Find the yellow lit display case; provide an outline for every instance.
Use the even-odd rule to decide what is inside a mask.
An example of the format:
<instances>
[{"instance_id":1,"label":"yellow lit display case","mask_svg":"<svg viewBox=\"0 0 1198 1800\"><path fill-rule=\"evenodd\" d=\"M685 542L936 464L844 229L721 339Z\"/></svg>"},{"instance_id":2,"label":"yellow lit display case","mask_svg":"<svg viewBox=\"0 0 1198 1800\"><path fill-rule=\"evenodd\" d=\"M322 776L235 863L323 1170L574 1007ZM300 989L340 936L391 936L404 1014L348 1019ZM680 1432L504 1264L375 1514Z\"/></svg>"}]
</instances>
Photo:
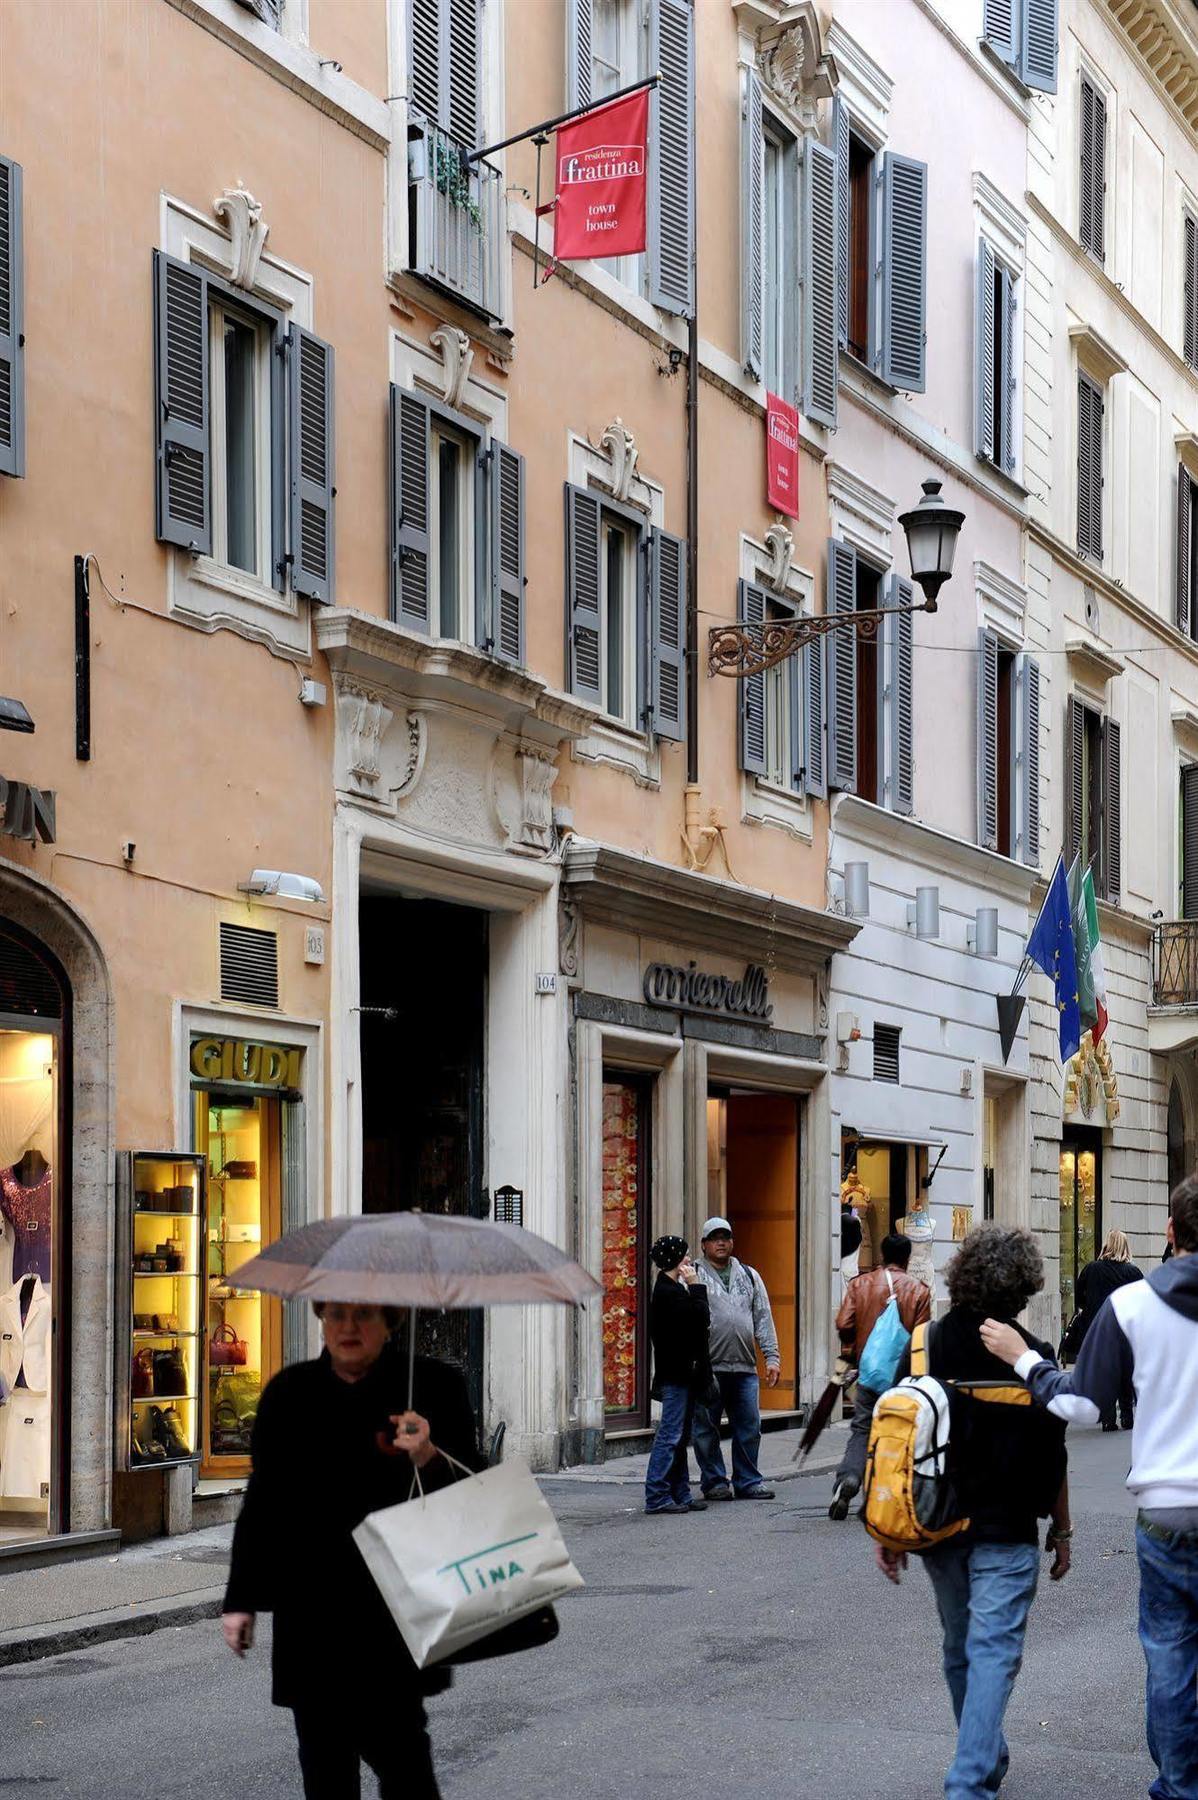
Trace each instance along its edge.
<instances>
[{"instance_id":1,"label":"yellow lit display case","mask_svg":"<svg viewBox=\"0 0 1198 1800\"><path fill-rule=\"evenodd\" d=\"M196 1091L196 1143L206 1159L209 1206L205 1239L204 1413L202 1475L233 1476L248 1472L252 1431L261 1390L281 1363L282 1306L276 1299L237 1286L237 1269L279 1234L281 1205L281 1103L271 1096L244 1092Z\"/></svg>"},{"instance_id":2,"label":"yellow lit display case","mask_svg":"<svg viewBox=\"0 0 1198 1800\"><path fill-rule=\"evenodd\" d=\"M202 1157L182 1152L122 1152L118 1160L118 1269L124 1270L124 1282L118 1282L117 1385L121 1464L127 1470L161 1469L195 1461L200 1455L202 1350L202 1250L206 1211L205 1169Z\"/></svg>"}]
</instances>

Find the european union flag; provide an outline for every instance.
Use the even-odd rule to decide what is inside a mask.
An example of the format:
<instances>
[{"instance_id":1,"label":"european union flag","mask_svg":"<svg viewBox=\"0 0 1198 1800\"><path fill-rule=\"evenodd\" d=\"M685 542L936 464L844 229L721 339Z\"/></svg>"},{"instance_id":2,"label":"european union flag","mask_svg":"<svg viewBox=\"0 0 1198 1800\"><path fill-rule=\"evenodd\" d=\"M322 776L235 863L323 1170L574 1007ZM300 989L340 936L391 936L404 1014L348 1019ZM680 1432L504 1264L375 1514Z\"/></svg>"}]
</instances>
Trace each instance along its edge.
<instances>
[{"instance_id":1,"label":"european union flag","mask_svg":"<svg viewBox=\"0 0 1198 1800\"><path fill-rule=\"evenodd\" d=\"M1026 947L1026 955L1053 981L1059 1021L1060 1054L1063 1065L1078 1051L1081 1037L1081 1019L1078 981L1067 877L1063 861L1059 858L1041 910Z\"/></svg>"}]
</instances>

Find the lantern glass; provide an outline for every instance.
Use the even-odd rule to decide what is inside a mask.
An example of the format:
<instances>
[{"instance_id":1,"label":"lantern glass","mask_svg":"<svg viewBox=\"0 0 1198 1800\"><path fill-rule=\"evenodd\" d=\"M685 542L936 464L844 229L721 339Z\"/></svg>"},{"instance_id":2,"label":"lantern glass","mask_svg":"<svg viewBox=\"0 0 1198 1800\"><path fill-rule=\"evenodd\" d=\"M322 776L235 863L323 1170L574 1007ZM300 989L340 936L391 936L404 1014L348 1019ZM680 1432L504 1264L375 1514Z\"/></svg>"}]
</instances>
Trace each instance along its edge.
<instances>
[{"instance_id":1,"label":"lantern glass","mask_svg":"<svg viewBox=\"0 0 1198 1800\"><path fill-rule=\"evenodd\" d=\"M963 514L946 506L940 496L941 482L929 480L923 483L924 497L915 508L901 516L900 521L906 534L913 580L921 586L932 611L940 587L951 577L957 540L964 520Z\"/></svg>"}]
</instances>

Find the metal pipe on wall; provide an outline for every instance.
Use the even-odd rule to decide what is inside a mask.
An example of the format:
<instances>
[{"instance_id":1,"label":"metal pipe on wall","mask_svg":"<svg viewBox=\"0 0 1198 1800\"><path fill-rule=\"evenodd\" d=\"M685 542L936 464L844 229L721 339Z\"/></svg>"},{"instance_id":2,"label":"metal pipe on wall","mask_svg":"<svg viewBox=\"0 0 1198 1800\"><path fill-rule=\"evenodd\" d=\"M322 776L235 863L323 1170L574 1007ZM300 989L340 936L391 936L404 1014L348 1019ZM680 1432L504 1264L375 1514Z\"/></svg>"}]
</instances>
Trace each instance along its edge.
<instances>
[{"instance_id":1,"label":"metal pipe on wall","mask_svg":"<svg viewBox=\"0 0 1198 1800\"><path fill-rule=\"evenodd\" d=\"M687 425L687 783L693 786L699 782L699 612L698 593L699 457L698 419L699 360L697 314L697 273L696 269L693 307L688 319L686 416Z\"/></svg>"}]
</instances>

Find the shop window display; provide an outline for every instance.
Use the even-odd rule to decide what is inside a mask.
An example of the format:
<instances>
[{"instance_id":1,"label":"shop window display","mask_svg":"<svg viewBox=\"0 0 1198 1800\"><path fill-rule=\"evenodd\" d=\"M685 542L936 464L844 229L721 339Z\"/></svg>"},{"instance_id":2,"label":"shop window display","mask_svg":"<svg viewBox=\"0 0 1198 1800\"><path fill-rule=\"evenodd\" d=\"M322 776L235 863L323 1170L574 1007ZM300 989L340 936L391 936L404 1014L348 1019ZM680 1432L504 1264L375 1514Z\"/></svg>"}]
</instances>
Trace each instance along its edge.
<instances>
[{"instance_id":1,"label":"shop window display","mask_svg":"<svg viewBox=\"0 0 1198 1800\"><path fill-rule=\"evenodd\" d=\"M204 1187L199 1159L176 1153L134 1153L122 1159L121 1187L127 1198L127 1249L130 1289L128 1348L128 1468L159 1468L192 1460L197 1453L199 1428L200 1336L200 1246L204 1214Z\"/></svg>"},{"instance_id":2,"label":"shop window display","mask_svg":"<svg viewBox=\"0 0 1198 1800\"><path fill-rule=\"evenodd\" d=\"M602 1331L605 1408L610 1422L634 1425L645 1419L647 1386L646 1175L648 1163L646 1090L637 1082L619 1079L604 1081L602 1166L603 1300Z\"/></svg>"},{"instance_id":3,"label":"shop window display","mask_svg":"<svg viewBox=\"0 0 1198 1800\"><path fill-rule=\"evenodd\" d=\"M0 1028L0 1543L49 1530L54 1434L53 1397L53 1324L57 1276L56 1213L56 1125L57 1035L43 1030Z\"/></svg>"}]
</instances>

